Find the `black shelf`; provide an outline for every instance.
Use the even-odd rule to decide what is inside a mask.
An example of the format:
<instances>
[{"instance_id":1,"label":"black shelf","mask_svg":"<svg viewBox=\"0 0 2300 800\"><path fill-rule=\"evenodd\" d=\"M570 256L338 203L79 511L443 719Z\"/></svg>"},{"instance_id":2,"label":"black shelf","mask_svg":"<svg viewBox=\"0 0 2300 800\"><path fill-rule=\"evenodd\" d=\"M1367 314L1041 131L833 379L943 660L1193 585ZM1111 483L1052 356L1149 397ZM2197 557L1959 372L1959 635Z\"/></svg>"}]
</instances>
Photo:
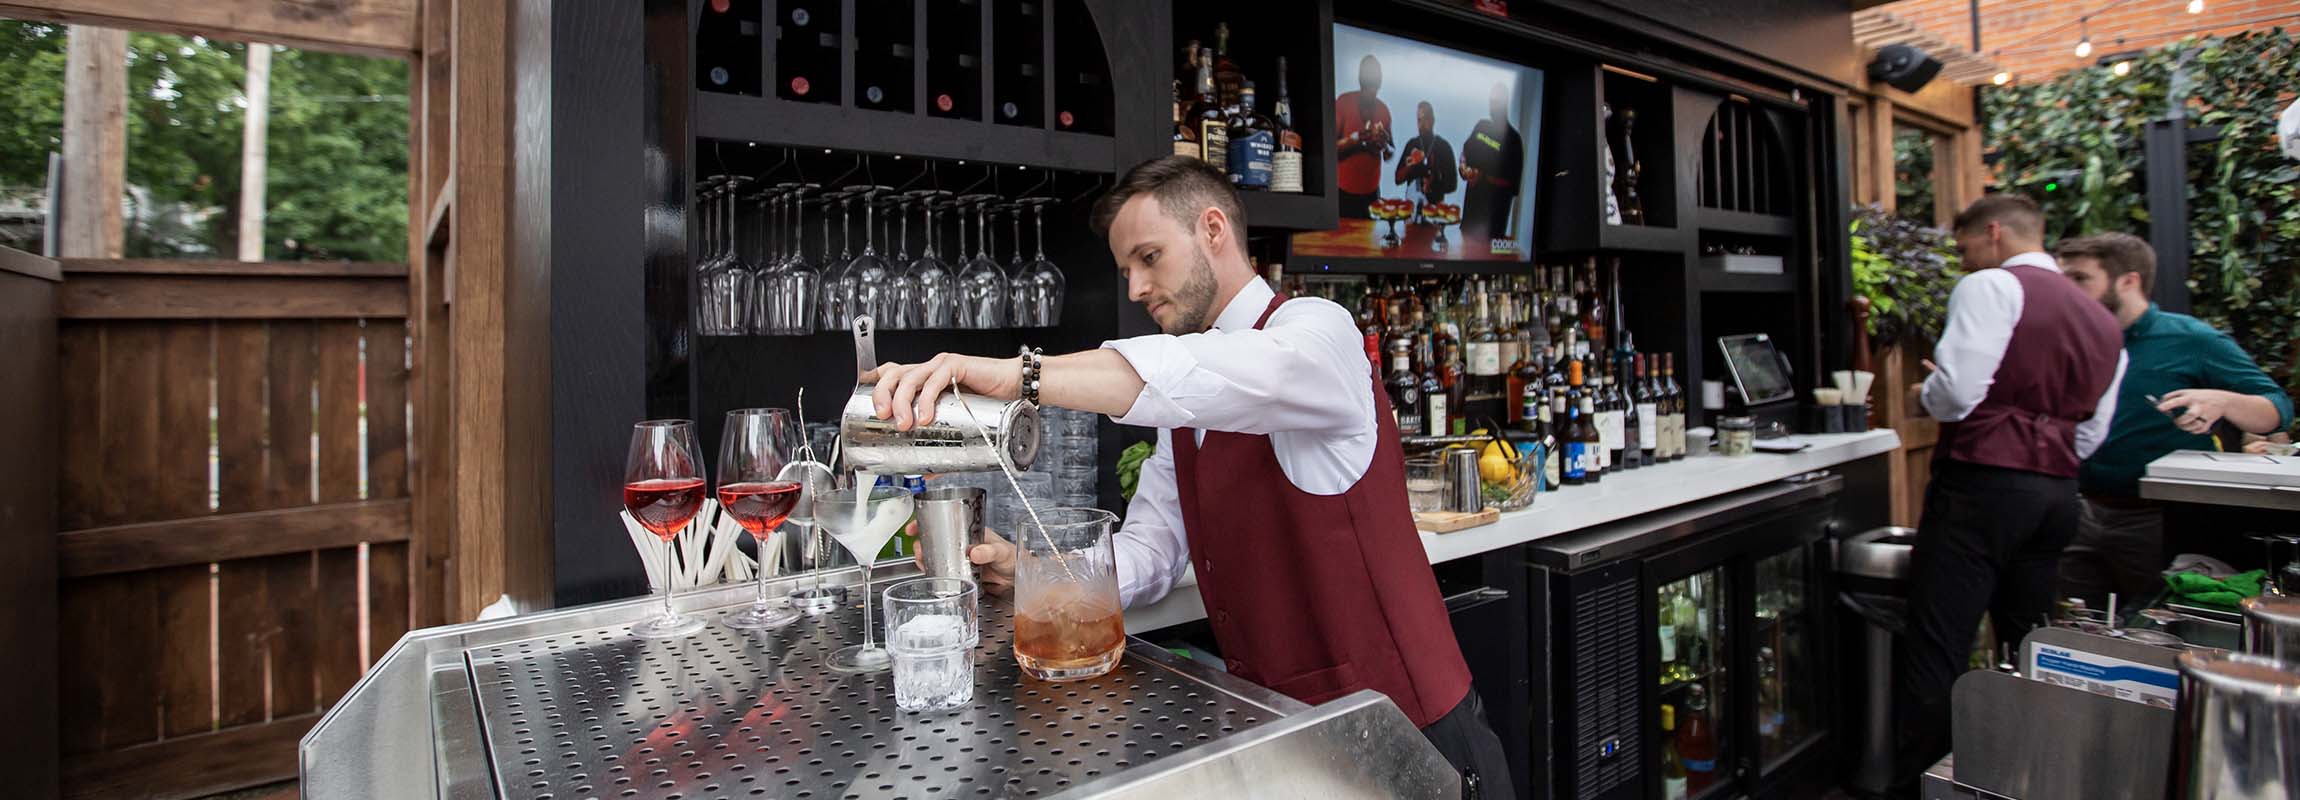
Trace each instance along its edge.
<instances>
[{"instance_id":1,"label":"black shelf","mask_svg":"<svg viewBox=\"0 0 2300 800\"><path fill-rule=\"evenodd\" d=\"M1794 218L1702 207L1695 211L1695 225L1699 230L1736 234L1787 237L1793 236L1795 231Z\"/></svg>"},{"instance_id":2,"label":"black shelf","mask_svg":"<svg viewBox=\"0 0 2300 800\"><path fill-rule=\"evenodd\" d=\"M732 141L758 141L767 144L998 163L1097 173L1112 173L1116 160L1114 139L1110 136L990 124L966 120L902 114L839 106L717 93L696 93L693 129L698 138Z\"/></svg>"},{"instance_id":3,"label":"black shelf","mask_svg":"<svg viewBox=\"0 0 2300 800\"><path fill-rule=\"evenodd\" d=\"M1776 275L1762 274L1730 273L1705 269L1697 270L1699 290L1705 293L1793 293L1796 289L1794 277L1786 273Z\"/></svg>"},{"instance_id":4,"label":"black shelf","mask_svg":"<svg viewBox=\"0 0 2300 800\"><path fill-rule=\"evenodd\" d=\"M1622 225L1600 224L1597 233L1598 249L1683 254L1689 243L1688 232L1680 228L1649 225Z\"/></svg>"},{"instance_id":5,"label":"black shelf","mask_svg":"<svg viewBox=\"0 0 2300 800\"><path fill-rule=\"evenodd\" d=\"M1338 220L1334 199L1325 196L1302 193L1283 193L1264 191L1247 191L1238 193L1246 213L1248 227L1254 229L1321 230L1333 227Z\"/></svg>"},{"instance_id":6,"label":"black shelf","mask_svg":"<svg viewBox=\"0 0 2300 800\"><path fill-rule=\"evenodd\" d=\"M1532 274L1531 262L1389 259L1367 258L1319 258L1297 257L1286 262L1286 272L1291 275L1424 275L1441 276L1464 275L1509 275Z\"/></svg>"}]
</instances>

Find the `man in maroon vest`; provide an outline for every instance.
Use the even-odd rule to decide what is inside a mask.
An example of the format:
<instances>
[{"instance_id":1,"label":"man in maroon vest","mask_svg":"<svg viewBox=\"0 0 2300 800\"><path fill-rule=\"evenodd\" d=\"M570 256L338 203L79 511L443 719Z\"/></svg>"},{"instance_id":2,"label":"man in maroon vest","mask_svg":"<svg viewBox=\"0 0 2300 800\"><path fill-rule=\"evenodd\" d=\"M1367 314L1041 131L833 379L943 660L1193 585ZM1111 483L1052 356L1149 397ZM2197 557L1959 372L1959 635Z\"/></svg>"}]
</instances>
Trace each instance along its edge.
<instances>
[{"instance_id":1,"label":"man in maroon vest","mask_svg":"<svg viewBox=\"0 0 2300 800\"><path fill-rule=\"evenodd\" d=\"M1116 546L1121 597L1128 606L1157 601L1191 568L1229 672L1312 705L1369 687L1388 696L1487 797L1513 797L1506 756L1484 717L1408 507L1398 431L1351 314L1331 301L1278 296L1254 273L1246 257L1244 212L1224 175L1198 160L1179 155L1138 165L1096 204L1093 224L1106 236L1131 299L1142 304L1164 333L1107 342L1099 349L1044 358L1034 384L1025 378L1026 360L942 354L920 365L882 365L876 372L878 414L905 426L929 422L937 396L954 384L968 393L1009 400L1034 393L1042 404L1112 415L1119 423L1158 427L1156 453L1145 463ZM1012 580L1013 549L1001 540L971 552L986 586L997 590Z\"/></svg>"},{"instance_id":2,"label":"man in maroon vest","mask_svg":"<svg viewBox=\"0 0 2300 800\"><path fill-rule=\"evenodd\" d=\"M1904 778L1909 781L1947 751L1950 688L1965 666L1982 613L1989 613L2000 642L2016 643L2051 614L2060 553L2077 530L2077 466L2105 439L2124 365L2117 320L2065 277L2042 245L2042 215L2032 200L1998 193L1978 200L1954 220L1955 241L1969 274L1959 280L1950 297L1947 319L1925 382L1914 388L1920 409L1942 422L1912 561L1908 625L1899 672Z\"/></svg>"}]
</instances>

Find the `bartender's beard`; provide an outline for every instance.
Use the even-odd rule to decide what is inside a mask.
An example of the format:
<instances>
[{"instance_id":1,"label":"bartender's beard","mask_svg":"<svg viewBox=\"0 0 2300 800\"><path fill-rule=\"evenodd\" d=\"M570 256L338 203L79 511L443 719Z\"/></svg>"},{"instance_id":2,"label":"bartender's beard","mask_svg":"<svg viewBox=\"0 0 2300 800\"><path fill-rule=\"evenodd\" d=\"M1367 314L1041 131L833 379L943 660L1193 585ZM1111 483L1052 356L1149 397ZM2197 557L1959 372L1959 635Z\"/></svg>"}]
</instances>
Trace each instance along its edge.
<instances>
[{"instance_id":1,"label":"bartender's beard","mask_svg":"<svg viewBox=\"0 0 2300 800\"><path fill-rule=\"evenodd\" d=\"M1171 302L1178 310L1180 315L1174 319L1173 323L1162 328L1166 334L1179 335L1204 332L1208 328L1213 312L1213 305L1218 287L1209 256L1202 247L1195 247L1191 272Z\"/></svg>"}]
</instances>

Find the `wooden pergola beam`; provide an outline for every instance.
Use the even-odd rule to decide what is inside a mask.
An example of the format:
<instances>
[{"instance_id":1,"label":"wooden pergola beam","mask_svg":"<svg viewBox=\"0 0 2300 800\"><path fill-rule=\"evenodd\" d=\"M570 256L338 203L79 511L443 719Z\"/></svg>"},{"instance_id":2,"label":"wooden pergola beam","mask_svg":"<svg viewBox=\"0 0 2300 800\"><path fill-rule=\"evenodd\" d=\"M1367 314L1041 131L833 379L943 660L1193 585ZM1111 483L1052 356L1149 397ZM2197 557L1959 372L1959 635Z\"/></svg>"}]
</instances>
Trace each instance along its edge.
<instances>
[{"instance_id":1,"label":"wooden pergola beam","mask_svg":"<svg viewBox=\"0 0 2300 800\"><path fill-rule=\"evenodd\" d=\"M271 43L304 49L406 58L420 49L418 0L94 0L0 0L0 17Z\"/></svg>"}]
</instances>

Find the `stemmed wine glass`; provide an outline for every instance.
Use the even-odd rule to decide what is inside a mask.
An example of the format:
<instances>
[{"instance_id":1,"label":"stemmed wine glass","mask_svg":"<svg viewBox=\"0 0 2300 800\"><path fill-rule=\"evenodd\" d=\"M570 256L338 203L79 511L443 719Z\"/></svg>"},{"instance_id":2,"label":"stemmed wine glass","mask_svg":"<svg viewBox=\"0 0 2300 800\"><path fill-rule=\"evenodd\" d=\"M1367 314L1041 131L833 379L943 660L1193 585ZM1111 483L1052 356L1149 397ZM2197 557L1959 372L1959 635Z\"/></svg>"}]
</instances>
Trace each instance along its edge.
<instances>
[{"instance_id":1,"label":"stemmed wine glass","mask_svg":"<svg viewBox=\"0 0 2300 800\"><path fill-rule=\"evenodd\" d=\"M920 329L946 329L954 326L956 277L950 265L939 256L937 242L940 230L941 211L948 206L949 192L941 190L921 190L918 194L926 231L925 245L921 255L911 266L912 284L915 290L910 311Z\"/></svg>"},{"instance_id":2,"label":"stemmed wine glass","mask_svg":"<svg viewBox=\"0 0 2300 800\"><path fill-rule=\"evenodd\" d=\"M744 630L777 628L795 621L800 613L784 604L769 604L766 592L766 569L770 535L784 522L801 498L802 483L782 477L799 435L789 410L753 408L727 412L718 461L718 497L721 509L735 520L755 541L759 555L753 604L746 610L729 615L721 621L729 627Z\"/></svg>"},{"instance_id":3,"label":"stemmed wine glass","mask_svg":"<svg viewBox=\"0 0 2300 800\"><path fill-rule=\"evenodd\" d=\"M858 189L865 214L865 234L862 252L848 265L840 283L847 318L866 314L881 320L889 318L893 297L892 276L887 261L879 255L871 234L875 223L875 203L878 193L889 190L882 186L865 186Z\"/></svg>"},{"instance_id":4,"label":"stemmed wine glass","mask_svg":"<svg viewBox=\"0 0 2300 800\"><path fill-rule=\"evenodd\" d=\"M958 283L959 327L969 329L997 329L1006 325L1008 314L1007 277L989 254L988 235L988 201L999 199L996 195L974 194L960 198L960 203L972 205L976 218L976 253L961 269ZM964 218L962 210L961 225L963 248Z\"/></svg>"},{"instance_id":5,"label":"stemmed wine glass","mask_svg":"<svg viewBox=\"0 0 2300 800\"><path fill-rule=\"evenodd\" d=\"M752 262L738 245L737 216L744 198L740 190L753 179L743 176L728 176L725 190L726 200L722 205L722 221L720 236L724 242L725 266L719 289L719 332L728 335L739 335L747 332L744 327L749 299L753 295L757 276Z\"/></svg>"},{"instance_id":6,"label":"stemmed wine glass","mask_svg":"<svg viewBox=\"0 0 2300 800\"><path fill-rule=\"evenodd\" d=\"M880 671L888 668L890 657L875 641L870 608L876 602L871 590L872 568L877 556L894 534L906 524L913 512L913 496L908 489L897 486L856 486L817 496L815 522L830 532L858 561L864 576L862 600L865 638L863 643L843 648L830 655L827 666L835 671L855 673Z\"/></svg>"},{"instance_id":7,"label":"stemmed wine glass","mask_svg":"<svg viewBox=\"0 0 2300 800\"><path fill-rule=\"evenodd\" d=\"M794 186L789 206L788 247L790 253L784 264L779 302L784 310L780 333L794 335L805 335L813 332L816 326L818 297L824 284L822 269L818 260L810 260L806 254L804 231L808 193L819 188L816 183L800 183ZM828 243L826 215L824 246L827 252Z\"/></svg>"},{"instance_id":8,"label":"stemmed wine glass","mask_svg":"<svg viewBox=\"0 0 2300 800\"><path fill-rule=\"evenodd\" d=\"M820 293L820 313L818 323L821 330L844 330L851 316L858 312L848 308L848 278L853 262L851 230L849 220L854 190L843 188L824 192L823 197L825 224L824 246L826 269ZM829 255L829 216L834 203L838 207L840 251L835 258Z\"/></svg>"},{"instance_id":9,"label":"stemmed wine glass","mask_svg":"<svg viewBox=\"0 0 2300 800\"><path fill-rule=\"evenodd\" d=\"M881 205L894 214L889 223L889 228L899 227L900 234L888 248L892 256L888 269L893 278L890 300L890 315L879 325L883 329L907 330L920 327L915 313L916 297L919 291L913 272L913 260L909 252L909 209L918 196L918 192L900 192L883 200Z\"/></svg>"},{"instance_id":10,"label":"stemmed wine glass","mask_svg":"<svg viewBox=\"0 0 2300 800\"><path fill-rule=\"evenodd\" d=\"M718 222L723 194L720 190L725 177L716 176L700 181L697 192L699 217L699 247L705 251L698 261L696 273L697 287L697 328L703 335L720 334L719 288L723 281L724 253L719 249Z\"/></svg>"},{"instance_id":11,"label":"stemmed wine glass","mask_svg":"<svg viewBox=\"0 0 2300 800\"><path fill-rule=\"evenodd\" d=\"M1043 219L1046 206L1054 202L1053 198L1032 198L1020 201L1034 210L1035 256L1015 277L1013 294L1017 299L1014 312L1016 326L1052 327L1059 324L1066 281L1055 264L1046 257L1043 240Z\"/></svg>"},{"instance_id":12,"label":"stemmed wine glass","mask_svg":"<svg viewBox=\"0 0 2300 800\"><path fill-rule=\"evenodd\" d=\"M650 420L635 424L630 440L623 489L624 506L635 519L662 541L662 615L633 625L632 634L644 638L679 638L703 629L703 620L680 615L672 603L675 586L675 551L673 541L698 512L706 495L703 462L695 440L692 423L687 420Z\"/></svg>"}]
</instances>

